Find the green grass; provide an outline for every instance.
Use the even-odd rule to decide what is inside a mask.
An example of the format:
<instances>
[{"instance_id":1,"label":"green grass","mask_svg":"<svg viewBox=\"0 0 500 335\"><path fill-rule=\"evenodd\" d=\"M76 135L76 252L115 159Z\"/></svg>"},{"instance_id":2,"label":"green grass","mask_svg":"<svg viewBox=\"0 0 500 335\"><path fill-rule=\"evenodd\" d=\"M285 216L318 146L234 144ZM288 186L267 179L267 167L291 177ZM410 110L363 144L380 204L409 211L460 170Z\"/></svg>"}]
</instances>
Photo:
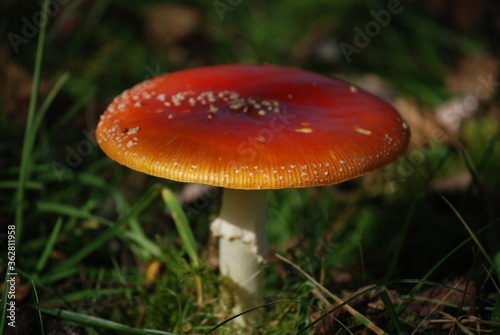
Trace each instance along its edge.
<instances>
[{"instance_id":1,"label":"green grass","mask_svg":"<svg viewBox=\"0 0 500 335\"><path fill-rule=\"evenodd\" d=\"M196 26L187 36L162 45L146 29L152 13L158 11L158 1L122 1L70 2L14 53L8 38L2 40L0 48L6 55L0 85L10 96L2 95L0 127L0 272L6 275L2 292L0 330L13 332L7 324L8 284L5 234L9 225L16 225L17 323L20 334L235 334L229 315L225 315L218 296L221 280L214 265L214 243L208 227L220 207L220 192L214 192L198 204L178 204L175 194L183 189L181 184L142 175L111 161L101 152L91 134L99 117L114 96L142 80L158 74L199 65L235 62L270 63L294 66L355 79L366 73L376 73L397 88L396 94L433 107L454 96L445 85L445 76L457 70L457 62L462 56L487 52L499 56L492 37L484 33L492 23L486 19L465 34L428 13L423 5L404 3L405 9L348 64L340 55L320 56L318 46L352 41L355 26L363 27L371 19L370 10L382 10L386 2L294 1L243 1L220 19L211 1L176 2L197 11ZM479 106L477 116L467 119L454 142L432 143L430 149L414 142L406 156L391 166L343 185L269 192L269 234L273 248L284 260L272 256L267 267L264 318L254 331L266 334L310 334L322 323L333 334L360 334L367 326L386 334L449 334L452 326L456 334L500 332L500 240L499 236L500 138L498 115L498 90ZM30 20L40 8L35 2L20 1L2 5L0 28L4 34L23 32L23 16ZM469 179L465 186L452 190L432 187L436 182L461 175ZM357 310L350 314L335 304L337 297ZM13 69L22 69L28 78L9 79ZM421 150L425 159L411 166L412 157ZM444 307L440 313L423 315L418 312ZM442 301L454 291L459 299ZM464 292L465 284L472 284L475 290ZM324 317L315 321L310 316L317 312ZM428 289L441 290L443 295L430 294ZM29 95L16 94L24 89Z\"/></svg>"}]
</instances>

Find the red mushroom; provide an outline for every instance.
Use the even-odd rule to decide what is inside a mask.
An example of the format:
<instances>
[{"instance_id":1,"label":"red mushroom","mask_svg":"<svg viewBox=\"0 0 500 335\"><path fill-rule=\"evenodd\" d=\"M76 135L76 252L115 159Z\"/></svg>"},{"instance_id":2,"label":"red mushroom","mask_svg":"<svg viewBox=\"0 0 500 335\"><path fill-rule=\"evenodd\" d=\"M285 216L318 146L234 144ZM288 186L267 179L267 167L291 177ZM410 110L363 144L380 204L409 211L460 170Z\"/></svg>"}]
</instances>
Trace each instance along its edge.
<instances>
[{"instance_id":1,"label":"red mushroom","mask_svg":"<svg viewBox=\"0 0 500 335\"><path fill-rule=\"evenodd\" d=\"M379 168L395 160L406 150L410 136L408 126L392 106L376 97L344 81L298 69L265 65L223 65L186 70L165 75L143 82L117 97L102 116L96 134L99 145L109 157L129 167L158 177L185 182L209 184L225 188L220 215L212 224L212 232L220 238L220 272L234 283L236 288L234 313L242 312L262 303L263 286L262 263L268 249L266 234L266 190L330 185L354 178Z\"/></svg>"}]
</instances>

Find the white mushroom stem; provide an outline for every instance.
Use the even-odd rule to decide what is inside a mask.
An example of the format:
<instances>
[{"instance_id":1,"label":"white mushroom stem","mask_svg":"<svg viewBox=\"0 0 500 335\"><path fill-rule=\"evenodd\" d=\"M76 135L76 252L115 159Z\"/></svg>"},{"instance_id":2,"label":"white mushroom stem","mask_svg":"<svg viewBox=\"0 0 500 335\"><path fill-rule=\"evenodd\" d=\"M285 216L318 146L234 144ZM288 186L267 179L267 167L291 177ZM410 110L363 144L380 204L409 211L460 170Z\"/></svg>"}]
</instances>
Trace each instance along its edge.
<instances>
[{"instance_id":1,"label":"white mushroom stem","mask_svg":"<svg viewBox=\"0 0 500 335\"><path fill-rule=\"evenodd\" d=\"M265 257L269 249L266 230L266 191L224 189L221 211L217 219L212 223L211 228L212 233L219 238L219 265L221 275L227 279L228 284L225 292L222 297L226 300L225 304L232 307L230 311L233 315L241 313L263 304L264 278L263 270ZM235 320L241 325L247 325L259 320L262 312L257 310Z\"/></svg>"}]
</instances>

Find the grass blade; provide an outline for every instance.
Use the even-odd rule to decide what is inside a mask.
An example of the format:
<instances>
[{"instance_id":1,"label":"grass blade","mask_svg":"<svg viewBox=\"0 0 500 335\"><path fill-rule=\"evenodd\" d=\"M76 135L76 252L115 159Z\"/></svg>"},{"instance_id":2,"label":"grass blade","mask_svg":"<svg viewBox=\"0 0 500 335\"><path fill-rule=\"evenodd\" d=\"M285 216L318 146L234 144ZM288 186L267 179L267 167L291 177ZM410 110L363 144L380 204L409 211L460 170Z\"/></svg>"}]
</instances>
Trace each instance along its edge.
<instances>
[{"instance_id":1,"label":"grass blade","mask_svg":"<svg viewBox=\"0 0 500 335\"><path fill-rule=\"evenodd\" d=\"M5 326L7 307L8 283L7 281L9 277L9 271L7 268L7 272L3 282L2 301L1 299L0 306L0 334L2 334Z\"/></svg>"},{"instance_id":2,"label":"grass blade","mask_svg":"<svg viewBox=\"0 0 500 335\"><path fill-rule=\"evenodd\" d=\"M126 237L133 241L141 247L141 253L145 259L153 256L159 259L162 255L162 251L160 247L154 242L149 239L146 235L140 223L137 219L133 218L129 221L130 232L126 231ZM130 206L126 200L121 193L115 190L112 190L112 194L115 201L119 206L121 208L125 211L129 210Z\"/></svg>"},{"instance_id":3,"label":"grass blade","mask_svg":"<svg viewBox=\"0 0 500 335\"><path fill-rule=\"evenodd\" d=\"M117 288L100 288L90 289L82 291L72 292L65 293L63 297L58 296L43 300L43 305L47 305L58 306L56 304L64 304L74 302L84 301L92 299L94 300L100 297L105 296L109 296L121 294L127 288L121 287ZM95 284L98 285L99 283Z\"/></svg>"},{"instance_id":4,"label":"grass blade","mask_svg":"<svg viewBox=\"0 0 500 335\"><path fill-rule=\"evenodd\" d=\"M89 213L83 208L78 208L64 204L51 202L39 201L36 205L37 209L43 212L50 212L68 216L72 218L77 218L89 220L93 220L107 226L111 227L115 224L113 222L102 217ZM120 231L119 237L124 237L142 247L142 250L147 252L147 253L156 257L161 257L161 250L157 245L146 237L142 229L138 229L138 222L132 218L129 222L132 231Z\"/></svg>"},{"instance_id":5,"label":"grass blade","mask_svg":"<svg viewBox=\"0 0 500 335\"><path fill-rule=\"evenodd\" d=\"M43 55L43 50L45 42L46 29L48 21L48 14L49 0L43 0L42 9L35 63L32 87L28 112L22 150L22 152L19 175L19 184L15 198L15 209L16 241L18 246L21 242L23 226L23 216L25 189L26 182L28 181L31 164L32 151L36 135L33 131L35 116L35 111L37 103L38 95L41 79L41 67Z\"/></svg>"},{"instance_id":6,"label":"grass blade","mask_svg":"<svg viewBox=\"0 0 500 335\"><path fill-rule=\"evenodd\" d=\"M344 301L332 293L308 274L301 268L286 258L279 254L275 254L276 257L281 260L290 265L296 269L301 273L310 281L324 292L338 304L343 306L342 307L358 321L364 325L376 334L381 335L389 335L386 332L377 326L370 320L349 305Z\"/></svg>"},{"instance_id":7,"label":"grass blade","mask_svg":"<svg viewBox=\"0 0 500 335\"><path fill-rule=\"evenodd\" d=\"M199 260L198 260L196 243L195 239L186 216L172 191L164 187L161 192L163 200L172 213L173 218L184 247L186 251L189 256L194 267L199 267Z\"/></svg>"},{"instance_id":8,"label":"grass blade","mask_svg":"<svg viewBox=\"0 0 500 335\"><path fill-rule=\"evenodd\" d=\"M496 298L494 307L492 313L492 319L495 320L500 320L500 296L499 294Z\"/></svg>"},{"instance_id":9,"label":"grass blade","mask_svg":"<svg viewBox=\"0 0 500 335\"><path fill-rule=\"evenodd\" d=\"M44 185L42 183L33 181L27 181L24 185L25 189L35 190L40 191L44 189ZM20 186L18 181L2 181L4 182L0 182L0 189L16 189Z\"/></svg>"},{"instance_id":10,"label":"grass blade","mask_svg":"<svg viewBox=\"0 0 500 335\"><path fill-rule=\"evenodd\" d=\"M42 282L45 286L46 285L53 282L64 279L77 274L80 270L79 268L75 267L71 268L68 268L61 271L57 271L57 272L53 271L49 273L45 274L41 277L39 279L39 283L36 284L40 285ZM27 277L26 273L25 276Z\"/></svg>"},{"instance_id":11,"label":"grass blade","mask_svg":"<svg viewBox=\"0 0 500 335\"><path fill-rule=\"evenodd\" d=\"M195 269L199 267L199 260L197 254L196 242L188 221L186 216L174 194L170 189L162 188L161 194L164 202L170 210L184 247L191 260L192 265ZM203 293L201 280L200 276L196 275L195 278L198 295L197 303L200 307L203 302Z\"/></svg>"},{"instance_id":12,"label":"grass blade","mask_svg":"<svg viewBox=\"0 0 500 335\"><path fill-rule=\"evenodd\" d=\"M73 119L77 113L81 111L81 110L90 100L95 94L97 90L95 87L90 87L66 112L57 120L55 122L51 127L48 132L49 138L53 138L63 127L68 125L71 119Z\"/></svg>"},{"instance_id":13,"label":"grass blade","mask_svg":"<svg viewBox=\"0 0 500 335\"><path fill-rule=\"evenodd\" d=\"M495 263L491 258L475 234L461 215L455 207L449 202L447 198L440 194L440 195L442 199L450 208L462 224L485 258L495 269L496 270L498 270L495 265Z\"/></svg>"},{"instance_id":14,"label":"grass blade","mask_svg":"<svg viewBox=\"0 0 500 335\"><path fill-rule=\"evenodd\" d=\"M143 211L145 207L149 205L158 195L161 189L162 185L155 185L148 190L137 202L130 210L128 213L119 220L111 227L102 233L93 241L74 254L64 263L54 269L51 274L63 271L75 265L81 260L99 248L114 237L118 236L124 225L132 218L136 216Z\"/></svg>"},{"instance_id":15,"label":"grass blade","mask_svg":"<svg viewBox=\"0 0 500 335\"><path fill-rule=\"evenodd\" d=\"M141 329L137 329L132 327L108 320L96 317L74 312L66 310L55 309L49 308L45 308L41 307L40 310L43 313L58 317L67 321L71 321L77 323L94 327L100 327L111 331L115 331L122 332L128 334L137 334L141 335L148 334L173 335L177 335L172 333L164 331L157 330Z\"/></svg>"},{"instance_id":16,"label":"grass blade","mask_svg":"<svg viewBox=\"0 0 500 335\"><path fill-rule=\"evenodd\" d=\"M42 271L45 266L50 255L56 242L58 236L62 226L62 222L63 222L61 218L60 217L57 221L44 249L36 265L36 269L38 273L39 272Z\"/></svg>"},{"instance_id":17,"label":"grass blade","mask_svg":"<svg viewBox=\"0 0 500 335\"><path fill-rule=\"evenodd\" d=\"M384 290L380 292L380 297L389 315L389 317L397 331L398 334L403 334L403 333L400 322L399 323L399 318L393 305L388 295L386 290Z\"/></svg>"},{"instance_id":18,"label":"grass blade","mask_svg":"<svg viewBox=\"0 0 500 335\"><path fill-rule=\"evenodd\" d=\"M39 319L39 320L41 327L41 331L42 335L44 335L43 321L41 313L39 304L39 300L35 284L33 280L31 280L31 282L33 289L35 297Z\"/></svg>"},{"instance_id":19,"label":"grass blade","mask_svg":"<svg viewBox=\"0 0 500 335\"><path fill-rule=\"evenodd\" d=\"M36 209L42 212L50 212L77 218L89 220L94 220L104 225L113 226L113 222L99 216L91 214L84 209L79 208L65 204L60 203L41 201L36 202Z\"/></svg>"},{"instance_id":20,"label":"grass blade","mask_svg":"<svg viewBox=\"0 0 500 335\"><path fill-rule=\"evenodd\" d=\"M421 289L424 284L428 283L427 280L442 264L452 256L459 250L468 244L472 239L470 236L454 248L443 257L441 257L437 263L422 277L420 281L415 281L416 285L412 288L408 294L409 297L413 298L416 293ZM500 220L496 220L491 222L487 225L478 231L477 234L480 234L485 231L493 225L497 223ZM406 307L406 304L402 304L396 308L398 312L402 310Z\"/></svg>"},{"instance_id":21,"label":"grass blade","mask_svg":"<svg viewBox=\"0 0 500 335\"><path fill-rule=\"evenodd\" d=\"M32 131L34 134L38 133L40 127L43 119L51 104L57 94L60 90L64 84L70 77L69 73L66 72L58 79L44 100L37 114L33 123Z\"/></svg>"},{"instance_id":22,"label":"grass blade","mask_svg":"<svg viewBox=\"0 0 500 335\"><path fill-rule=\"evenodd\" d=\"M291 304L307 306L312 310L319 311L323 313L324 317L332 318L341 325L342 329L340 331L344 330L352 335L353 333L349 330L347 326L345 325L339 320L332 315L333 310L328 311L320 308L312 304L294 300L284 300L280 301L275 301L263 304L263 305L255 307L245 311L232 316L218 324L212 328L208 331L203 334L208 335L223 327L226 324L248 313L258 310L262 308L268 308L275 305L284 304ZM339 306L335 308L342 308ZM299 332L297 335L301 333ZM363 293L359 294L362 295Z\"/></svg>"}]
</instances>

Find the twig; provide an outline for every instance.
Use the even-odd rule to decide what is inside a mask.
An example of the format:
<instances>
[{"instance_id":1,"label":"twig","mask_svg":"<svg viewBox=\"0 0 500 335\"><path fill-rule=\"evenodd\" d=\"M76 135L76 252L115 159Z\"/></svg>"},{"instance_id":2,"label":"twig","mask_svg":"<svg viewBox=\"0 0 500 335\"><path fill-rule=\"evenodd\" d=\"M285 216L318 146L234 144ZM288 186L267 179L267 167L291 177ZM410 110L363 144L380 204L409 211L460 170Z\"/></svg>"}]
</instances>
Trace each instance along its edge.
<instances>
[{"instance_id":1,"label":"twig","mask_svg":"<svg viewBox=\"0 0 500 335\"><path fill-rule=\"evenodd\" d=\"M305 276L305 277L334 300L337 304L342 305L343 308L368 328L378 335L389 335L386 332L374 324L373 322L357 311L352 307L344 302L343 300L332 293L322 285L313 278L306 272L298 266L289 260L282 256L276 253L276 257L288 264L292 266Z\"/></svg>"}]
</instances>

